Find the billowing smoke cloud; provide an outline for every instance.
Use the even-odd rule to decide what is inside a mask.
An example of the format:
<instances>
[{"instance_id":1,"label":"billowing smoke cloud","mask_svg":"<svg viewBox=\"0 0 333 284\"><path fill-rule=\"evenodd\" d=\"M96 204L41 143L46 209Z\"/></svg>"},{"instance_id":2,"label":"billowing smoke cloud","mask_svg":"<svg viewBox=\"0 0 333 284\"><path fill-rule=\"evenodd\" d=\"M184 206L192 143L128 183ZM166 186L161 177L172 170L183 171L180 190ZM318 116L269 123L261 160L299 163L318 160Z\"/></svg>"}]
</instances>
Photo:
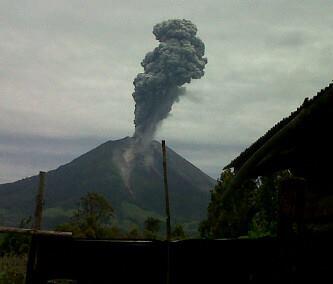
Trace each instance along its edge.
<instances>
[{"instance_id":1,"label":"billowing smoke cloud","mask_svg":"<svg viewBox=\"0 0 333 284\"><path fill-rule=\"evenodd\" d=\"M114 160L118 164L125 186L130 194L134 196L135 191L132 190L131 174L136 163L141 162L140 166L149 167L154 171L152 157L148 146L152 140L160 122L168 116L174 102L178 100L181 95L185 94L185 88L181 86L186 83L190 83L192 79L200 79L204 74L204 70L207 60L204 56L205 48L203 42L196 36L197 30L196 26L187 20L168 20L154 26L153 33L160 42L159 46L151 52L147 53L141 64L144 69L144 73L138 74L134 81L135 90L133 96L136 103L135 108L135 128L134 139L126 139L127 147L114 155Z\"/></svg>"},{"instance_id":2,"label":"billowing smoke cloud","mask_svg":"<svg viewBox=\"0 0 333 284\"><path fill-rule=\"evenodd\" d=\"M185 93L185 88L180 87L186 83L190 83L191 79L200 79L204 74L204 70L207 60L204 56L205 48L204 43L196 36L197 28L191 21L183 19L183 20L175 19L177 20L168 20L154 26L153 33L160 42L159 46L151 52L147 53L141 64L144 69L144 73L139 73L134 81L135 90L133 96L136 103L135 108L135 130L134 137L140 140L144 144L151 141L160 122L168 116L174 102L178 100L180 96Z\"/></svg>"}]
</instances>

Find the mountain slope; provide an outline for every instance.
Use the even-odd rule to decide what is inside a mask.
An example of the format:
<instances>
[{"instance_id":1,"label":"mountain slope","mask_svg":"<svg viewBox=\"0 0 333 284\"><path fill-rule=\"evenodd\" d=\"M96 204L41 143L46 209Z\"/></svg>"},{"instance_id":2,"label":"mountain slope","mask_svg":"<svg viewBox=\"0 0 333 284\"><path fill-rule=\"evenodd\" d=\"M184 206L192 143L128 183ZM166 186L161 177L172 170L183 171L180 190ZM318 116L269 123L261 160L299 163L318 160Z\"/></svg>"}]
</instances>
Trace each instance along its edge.
<instances>
[{"instance_id":1,"label":"mountain slope","mask_svg":"<svg viewBox=\"0 0 333 284\"><path fill-rule=\"evenodd\" d=\"M131 164L129 177L124 174L130 170L125 168L121 159L134 142L132 138L127 137L121 140L109 141L81 156L69 163L47 173L46 183L44 221L45 227L51 227L66 221L72 212L80 198L88 192L93 191L101 193L109 199L114 207L119 225L127 227L134 224L141 225L144 217L151 215L163 218L164 214L164 201L162 155L160 143L154 141L145 152L137 155ZM173 220L180 223L196 221L204 218L209 198L209 191L216 182L172 150L168 148L167 153L171 212ZM7 224L14 225L22 218L33 214L38 177L34 176L12 183L0 185L0 212L5 218Z\"/></svg>"}]
</instances>

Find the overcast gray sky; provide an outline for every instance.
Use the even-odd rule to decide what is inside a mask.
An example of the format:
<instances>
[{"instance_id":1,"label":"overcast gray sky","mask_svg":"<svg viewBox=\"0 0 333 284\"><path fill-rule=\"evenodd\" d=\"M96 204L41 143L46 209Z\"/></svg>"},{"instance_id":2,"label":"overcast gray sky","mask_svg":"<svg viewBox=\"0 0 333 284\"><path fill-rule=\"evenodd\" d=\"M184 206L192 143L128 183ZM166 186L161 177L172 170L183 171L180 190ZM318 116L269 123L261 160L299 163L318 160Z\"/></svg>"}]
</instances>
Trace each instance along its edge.
<instances>
[{"instance_id":1,"label":"overcast gray sky","mask_svg":"<svg viewBox=\"0 0 333 284\"><path fill-rule=\"evenodd\" d=\"M152 33L153 24L172 18L184 18L192 21L198 26L198 34L205 43L208 62L205 76L187 86L187 93L173 108L171 116L164 122L157 135L157 139L166 139L169 146L207 173L216 179L224 165L263 134L277 122L299 106L306 97L311 97L331 82L333 61L333 1L304 1L253 0L249 1L193 0L144 0L74 1L68 0L46 1L10 1L0 0L0 184L36 174L40 170L54 169L102 143L132 135L133 131L134 107L132 82L138 72L143 72L140 63L146 53L158 44Z\"/></svg>"}]
</instances>

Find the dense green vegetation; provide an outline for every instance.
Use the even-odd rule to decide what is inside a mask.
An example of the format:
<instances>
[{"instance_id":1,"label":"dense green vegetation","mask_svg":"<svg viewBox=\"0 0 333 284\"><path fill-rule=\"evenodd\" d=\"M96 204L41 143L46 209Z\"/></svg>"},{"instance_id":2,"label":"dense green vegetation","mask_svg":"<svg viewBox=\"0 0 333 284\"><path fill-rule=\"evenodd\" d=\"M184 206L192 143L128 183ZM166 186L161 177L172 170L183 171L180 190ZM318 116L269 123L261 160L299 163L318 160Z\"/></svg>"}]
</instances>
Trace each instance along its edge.
<instances>
[{"instance_id":1,"label":"dense green vegetation","mask_svg":"<svg viewBox=\"0 0 333 284\"><path fill-rule=\"evenodd\" d=\"M130 204L125 205L130 207L133 212L141 213L143 227L133 225L126 230L118 226L117 220L115 217L116 213L111 204L103 195L96 193L88 193L82 197L78 205L77 209L73 211L70 221L58 226L56 230L63 231L73 231L74 237L96 239L165 239L165 232L162 228L165 223L162 219L162 216L155 214L152 216L147 215L147 212ZM183 227L179 224L176 224L173 233L173 237L176 239L182 239L186 237Z\"/></svg>"},{"instance_id":2,"label":"dense green vegetation","mask_svg":"<svg viewBox=\"0 0 333 284\"><path fill-rule=\"evenodd\" d=\"M58 228L59 230L72 231L76 236L81 237L96 239L106 237L109 230L113 230L110 226L110 221L113 214L114 210L111 205L106 198L99 194L89 192L81 198L78 204L78 208L74 211L70 222L66 224L60 225Z\"/></svg>"},{"instance_id":3,"label":"dense green vegetation","mask_svg":"<svg viewBox=\"0 0 333 284\"><path fill-rule=\"evenodd\" d=\"M23 284L25 280L26 267L27 261L27 255L19 255L19 256L12 254L7 254L1 257L0 258L0 283L3 284Z\"/></svg>"},{"instance_id":4,"label":"dense green vegetation","mask_svg":"<svg viewBox=\"0 0 333 284\"><path fill-rule=\"evenodd\" d=\"M207 219L201 222L199 229L201 236L205 238L235 238L243 236L248 236L252 238L268 236L276 236L277 216L277 195L279 182L290 174L287 172L283 172L267 177L262 177L256 180L249 180L244 183L241 188L226 201L222 201L222 196L235 174L231 170L227 170L222 173L220 178L211 193L211 200L208 207Z\"/></svg>"},{"instance_id":5,"label":"dense green vegetation","mask_svg":"<svg viewBox=\"0 0 333 284\"><path fill-rule=\"evenodd\" d=\"M30 236L24 235L20 235L12 233L8 233L4 234L0 234L0 284L23 284L25 279L26 268L27 262L27 256L31 240ZM23 228L31 226L31 218L21 220L19 227Z\"/></svg>"}]
</instances>

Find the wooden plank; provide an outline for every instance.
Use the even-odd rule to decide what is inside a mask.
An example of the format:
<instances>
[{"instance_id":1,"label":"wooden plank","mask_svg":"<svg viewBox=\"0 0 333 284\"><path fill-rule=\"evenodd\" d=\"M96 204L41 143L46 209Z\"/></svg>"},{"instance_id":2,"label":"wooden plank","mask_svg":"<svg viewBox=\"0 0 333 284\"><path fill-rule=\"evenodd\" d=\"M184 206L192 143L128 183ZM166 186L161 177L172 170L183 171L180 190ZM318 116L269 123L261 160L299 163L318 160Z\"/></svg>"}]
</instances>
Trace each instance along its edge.
<instances>
[{"instance_id":1,"label":"wooden plank","mask_svg":"<svg viewBox=\"0 0 333 284\"><path fill-rule=\"evenodd\" d=\"M72 236L72 232L63 232L44 230L38 230L21 228L11 227L4 227L0 226L0 233L10 233L29 234L34 235L34 234L39 235L43 235L62 236Z\"/></svg>"}]
</instances>

